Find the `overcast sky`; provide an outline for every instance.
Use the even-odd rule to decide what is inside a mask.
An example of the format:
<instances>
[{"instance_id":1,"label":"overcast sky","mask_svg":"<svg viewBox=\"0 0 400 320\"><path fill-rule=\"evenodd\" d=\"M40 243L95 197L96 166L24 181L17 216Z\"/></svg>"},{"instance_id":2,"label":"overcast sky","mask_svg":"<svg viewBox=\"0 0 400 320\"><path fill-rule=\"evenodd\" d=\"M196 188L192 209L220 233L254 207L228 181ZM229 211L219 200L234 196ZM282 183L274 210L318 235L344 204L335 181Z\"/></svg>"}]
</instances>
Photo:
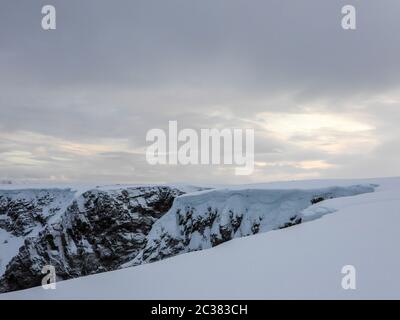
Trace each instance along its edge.
<instances>
[{"instance_id":1,"label":"overcast sky","mask_svg":"<svg viewBox=\"0 0 400 320\"><path fill-rule=\"evenodd\" d=\"M67 0L0 0L0 179L118 182L198 182L241 183L279 180L389 176L400 175L400 0L327 0L145 0L139 1ZM145 160L146 132L153 128L167 128L169 120L177 120L179 128L255 128L255 172L249 176L235 176L233 166L150 166ZM341 7L348 3L357 8L357 31L346 31L341 28ZM41 7L47 4L55 5L57 12L57 30L45 31L41 28Z\"/></svg>"}]
</instances>

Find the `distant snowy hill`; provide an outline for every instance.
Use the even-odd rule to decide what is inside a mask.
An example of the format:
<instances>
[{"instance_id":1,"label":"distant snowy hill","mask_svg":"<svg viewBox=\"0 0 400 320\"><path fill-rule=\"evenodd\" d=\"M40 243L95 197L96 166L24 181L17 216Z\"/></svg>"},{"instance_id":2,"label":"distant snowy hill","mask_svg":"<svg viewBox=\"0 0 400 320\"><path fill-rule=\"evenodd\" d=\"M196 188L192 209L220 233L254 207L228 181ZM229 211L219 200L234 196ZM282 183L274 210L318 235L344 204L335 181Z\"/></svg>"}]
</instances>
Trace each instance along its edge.
<instances>
[{"instance_id":1,"label":"distant snowy hill","mask_svg":"<svg viewBox=\"0 0 400 320\"><path fill-rule=\"evenodd\" d=\"M305 181L222 188L175 196L169 209L157 219L146 234L141 248L130 255L125 255L121 267L142 264L124 269L58 282L56 290L45 290L40 287L0 295L0 299L105 298L173 299L202 298L206 299L287 298L400 298L399 258L396 254L400 236L400 178L385 179ZM357 290L344 290L341 286L343 265L354 265L357 271ZM78 209L62 216L68 220L85 212L88 217L95 213L108 212L104 206L99 212L92 204L82 207L82 202L77 201ZM44 232L22 256L30 252L31 260L35 259L33 248L47 249L52 245L46 242L48 233ZM98 221L94 218L91 222L92 230L85 237L94 237ZM19 270L20 266L11 262L6 269ZM80 242L71 236L69 241ZM84 201L96 196L90 195ZM59 242L54 243L59 248Z\"/></svg>"}]
</instances>

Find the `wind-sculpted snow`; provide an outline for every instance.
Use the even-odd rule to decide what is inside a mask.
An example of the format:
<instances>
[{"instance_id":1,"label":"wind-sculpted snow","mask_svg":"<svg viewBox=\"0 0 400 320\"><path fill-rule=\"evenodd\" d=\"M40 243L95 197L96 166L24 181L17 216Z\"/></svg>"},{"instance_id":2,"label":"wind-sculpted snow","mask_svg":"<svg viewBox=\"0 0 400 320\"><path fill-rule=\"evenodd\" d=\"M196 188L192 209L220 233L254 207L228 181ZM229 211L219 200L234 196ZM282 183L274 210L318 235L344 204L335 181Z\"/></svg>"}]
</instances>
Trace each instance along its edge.
<instances>
[{"instance_id":1,"label":"wind-sculpted snow","mask_svg":"<svg viewBox=\"0 0 400 320\"><path fill-rule=\"evenodd\" d=\"M173 206L165 215L154 224L148 236L147 245L137 257L122 267L126 267L159 260L182 253L210 248L234 238L247 236L276 229L284 228L301 223L305 217L309 221L312 217L309 210L307 216L303 215L302 211L311 205L324 200L340 197L351 196L374 191L374 185L357 185L348 187L334 187L316 190L269 190L265 189L223 190L215 190L181 196L175 199ZM315 218L321 216L321 210L315 214ZM329 213L326 209L323 213Z\"/></svg>"}]
</instances>

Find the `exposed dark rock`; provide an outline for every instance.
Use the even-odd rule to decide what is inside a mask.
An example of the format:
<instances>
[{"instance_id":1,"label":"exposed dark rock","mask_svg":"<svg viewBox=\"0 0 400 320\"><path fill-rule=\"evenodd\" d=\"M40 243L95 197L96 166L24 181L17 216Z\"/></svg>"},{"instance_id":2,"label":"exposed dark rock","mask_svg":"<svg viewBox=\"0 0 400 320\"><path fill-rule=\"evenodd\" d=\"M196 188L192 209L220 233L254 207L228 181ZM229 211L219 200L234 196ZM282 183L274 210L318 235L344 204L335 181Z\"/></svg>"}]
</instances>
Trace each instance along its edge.
<instances>
[{"instance_id":1,"label":"exposed dark rock","mask_svg":"<svg viewBox=\"0 0 400 320\"><path fill-rule=\"evenodd\" d=\"M301 223L302 222L302 218L300 217L295 216L295 217L290 218L290 221L285 223L282 225L278 227L278 229L282 229L290 227Z\"/></svg>"},{"instance_id":2,"label":"exposed dark rock","mask_svg":"<svg viewBox=\"0 0 400 320\"><path fill-rule=\"evenodd\" d=\"M22 190L2 191L0 194L0 228L1 228L9 232L15 236L27 236L35 227L44 227L50 218L63 209L61 205L72 198L73 192L69 190L57 189L50 189L46 190Z\"/></svg>"},{"instance_id":3,"label":"exposed dark rock","mask_svg":"<svg viewBox=\"0 0 400 320\"><path fill-rule=\"evenodd\" d=\"M325 200L323 197L317 197L310 200L311 204L315 204L319 202L321 202Z\"/></svg>"},{"instance_id":4,"label":"exposed dark rock","mask_svg":"<svg viewBox=\"0 0 400 320\"><path fill-rule=\"evenodd\" d=\"M135 257L143 248L146 242L146 236L150 230L153 223L170 208L175 197L184 193L177 189L161 186L159 187L149 187L129 188L111 191L91 190L84 193L70 204L57 222L46 226L36 237L27 237L17 256L10 261L0 282L0 292L17 290L40 285L42 277L41 271L44 265L51 265L55 267L58 280L63 280L90 274L117 269L121 264ZM13 202L3 197L2 212L11 217L6 228L16 234L22 234L34 226L36 222L41 222L37 218L40 214L40 207L21 201ZM50 199L45 197L39 202L45 205ZM19 217L17 212L24 212Z\"/></svg>"}]
</instances>

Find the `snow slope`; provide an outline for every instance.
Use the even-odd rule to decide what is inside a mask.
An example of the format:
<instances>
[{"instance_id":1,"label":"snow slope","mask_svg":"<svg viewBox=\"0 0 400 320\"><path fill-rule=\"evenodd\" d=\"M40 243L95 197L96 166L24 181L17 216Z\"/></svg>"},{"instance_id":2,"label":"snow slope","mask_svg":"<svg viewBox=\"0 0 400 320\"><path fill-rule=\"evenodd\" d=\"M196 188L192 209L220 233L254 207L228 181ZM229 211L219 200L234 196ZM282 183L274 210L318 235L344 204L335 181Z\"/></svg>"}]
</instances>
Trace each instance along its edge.
<instances>
[{"instance_id":1,"label":"snow slope","mask_svg":"<svg viewBox=\"0 0 400 320\"><path fill-rule=\"evenodd\" d=\"M104 299L219 299L316 298L328 299L333 298L351 299L356 298L400 298L400 255L397 250L400 239L400 178L374 179L362 181L324 181L302 182L303 189L331 186L365 183L379 184L375 192L323 201L306 209L301 213L311 219L327 213L335 212L321 218L297 225L292 227L232 240L211 249L183 254L157 262L111 272L89 276L57 283L57 290L45 290L40 287L0 295L0 299ZM343 290L341 286L342 277L341 270L344 265L354 265L357 272L357 290ZM286 183L285 188L301 187L298 182Z\"/></svg>"}]
</instances>

